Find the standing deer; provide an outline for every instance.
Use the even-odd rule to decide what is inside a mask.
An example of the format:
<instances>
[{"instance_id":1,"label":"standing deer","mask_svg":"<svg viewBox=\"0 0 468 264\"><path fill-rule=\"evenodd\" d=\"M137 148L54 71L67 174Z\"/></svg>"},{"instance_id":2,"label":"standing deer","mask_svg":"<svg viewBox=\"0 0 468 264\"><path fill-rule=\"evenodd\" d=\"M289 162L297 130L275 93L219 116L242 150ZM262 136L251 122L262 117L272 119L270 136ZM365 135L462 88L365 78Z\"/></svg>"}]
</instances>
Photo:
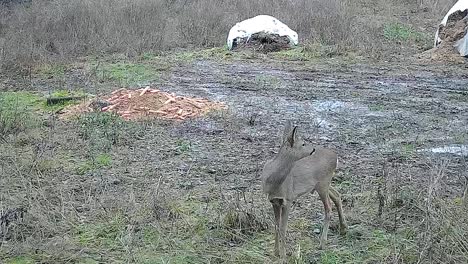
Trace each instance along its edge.
<instances>
[{"instance_id":1,"label":"standing deer","mask_svg":"<svg viewBox=\"0 0 468 264\"><path fill-rule=\"evenodd\" d=\"M342 209L342 205L340 194L330 185L337 166L337 155L332 151L328 149L306 145L303 141L297 134L297 125L293 128L288 120L284 131L282 144L277 155L272 159L266 162L262 172L262 187L273 207L275 218L275 254L283 259L286 257L286 252L285 243L287 223L292 202L304 194L309 193L317 192L324 206L325 215L323 225L320 241L320 248L324 247L326 242L331 216L331 208L330 197L336 206L338 211L340 226L340 233L345 235L347 227Z\"/></svg>"}]
</instances>

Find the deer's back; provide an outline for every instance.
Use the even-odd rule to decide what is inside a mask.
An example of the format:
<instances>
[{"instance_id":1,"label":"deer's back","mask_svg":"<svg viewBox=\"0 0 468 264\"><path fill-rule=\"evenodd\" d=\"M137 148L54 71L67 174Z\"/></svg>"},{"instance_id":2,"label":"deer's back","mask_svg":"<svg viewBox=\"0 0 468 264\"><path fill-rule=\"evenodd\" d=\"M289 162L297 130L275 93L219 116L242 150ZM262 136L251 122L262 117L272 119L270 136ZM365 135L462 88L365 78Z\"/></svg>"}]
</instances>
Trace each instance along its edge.
<instances>
[{"instance_id":1,"label":"deer's back","mask_svg":"<svg viewBox=\"0 0 468 264\"><path fill-rule=\"evenodd\" d=\"M313 191L318 183L325 183L330 182L337 167L337 154L332 150L320 147L316 147L316 150L313 155L304 158L296 162L290 173L290 177L293 179L294 193L295 198L303 194Z\"/></svg>"}]
</instances>

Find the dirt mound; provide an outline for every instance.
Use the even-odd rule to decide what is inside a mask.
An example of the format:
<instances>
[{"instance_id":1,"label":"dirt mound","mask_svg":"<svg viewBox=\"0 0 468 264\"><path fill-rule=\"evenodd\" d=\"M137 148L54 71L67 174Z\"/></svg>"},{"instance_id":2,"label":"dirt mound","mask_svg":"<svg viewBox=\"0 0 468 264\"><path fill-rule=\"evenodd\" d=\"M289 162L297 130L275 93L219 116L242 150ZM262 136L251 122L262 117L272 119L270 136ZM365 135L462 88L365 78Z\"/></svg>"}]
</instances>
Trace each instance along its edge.
<instances>
[{"instance_id":1,"label":"dirt mound","mask_svg":"<svg viewBox=\"0 0 468 264\"><path fill-rule=\"evenodd\" d=\"M425 52L421 54L420 58L432 60L442 61L449 62L464 62L464 58L460 56L460 55L455 47L456 43L466 35L468 30L468 10L464 11L457 11L451 14L448 19L446 25L440 25L438 33L438 37L442 40L438 45L438 46Z\"/></svg>"},{"instance_id":2,"label":"dirt mound","mask_svg":"<svg viewBox=\"0 0 468 264\"><path fill-rule=\"evenodd\" d=\"M271 34L261 32L263 33L257 33L253 34L250 38L245 38L241 39L237 42L233 48L233 50L245 49L249 49L264 53L274 52L291 48L290 47L290 39L286 36L281 36L277 34Z\"/></svg>"},{"instance_id":3,"label":"dirt mound","mask_svg":"<svg viewBox=\"0 0 468 264\"><path fill-rule=\"evenodd\" d=\"M223 103L214 102L201 98L192 98L179 96L155 89L149 87L145 87L147 88L135 90L119 89L106 96L101 96L99 99L87 100L77 105L70 106L63 109L59 114L59 118L64 119L68 119L86 113L96 111L109 112L113 112L119 115L126 120L132 120L158 117L158 118L182 120L195 117L200 116L212 110L222 109L226 107Z\"/></svg>"}]
</instances>

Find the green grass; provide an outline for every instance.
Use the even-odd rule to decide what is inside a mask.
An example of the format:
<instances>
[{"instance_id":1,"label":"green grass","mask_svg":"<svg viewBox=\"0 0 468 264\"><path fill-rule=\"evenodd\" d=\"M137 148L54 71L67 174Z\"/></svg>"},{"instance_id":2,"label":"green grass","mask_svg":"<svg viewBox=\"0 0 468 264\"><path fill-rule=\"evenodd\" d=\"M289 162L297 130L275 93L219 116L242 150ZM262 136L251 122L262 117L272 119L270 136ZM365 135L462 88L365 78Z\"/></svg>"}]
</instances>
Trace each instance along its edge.
<instances>
[{"instance_id":1,"label":"green grass","mask_svg":"<svg viewBox=\"0 0 468 264\"><path fill-rule=\"evenodd\" d=\"M125 228L126 226L125 221L122 217L117 215L113 218L97 223L90 223L82 224L76 228L74 236L79 244L83 246L95 248L118 249L122 246L119 240L124 234Z\"/></svg>"},{"instance_id":2,"label":"green grass","mask_svg":"<svg viewBox=\"0 0 468 264\"><path fill-rule=\"evenodd\" d=\"M419 43L423 42L427 40L427 36L423 33L415 30L411 27L407 25L399 23L391 23L384 26L383 33L384 36L386 40L393 41L403 42L414 41L418 43Z\"/></svg>"},{"instance_id":3,"label":"green grass","mask_svg":"<svg viewBox=\"0 0 468 264\"><path fill-rule=\"evenodd\" d=\"M403 156L409 158L413 156L416 150L416 146L414 144L410 143L406 143L401 145L401 149L400 151Z\"/></svg>"},{"instance_id":4,"label":"green grass","mask_svg":"<svg viewBox=\"0 0 468 264\"><path fill-rule=\"evenodd\" d=\"M0 134L4 135L21 132L29 128L36 127L40 124L39 116L35 113L40 110L43 103L43 101L38 95L27 92L0 92Z\"/></svg>"},{"instance_id":5,"label":"green grass","mask_svg":"<svg viewBox=\"0 0 468 264\"><path fill-rule=\"evenodd\" d=\"M33 264L37 262L32 258L27 256L19 256L14 258L8 259L6 260L5 264Z\"/></svg>"},{"instance_id":6,"label":"green grass","mask_svg":"<svg viewBox=\"0 0 468 264\"><path fill-rule=\"evenodd\" d=\"M79 126L79 134L83 140L85 140L89 142L97 154L98 153L103 152L107 152L110 150L111 146L116 144L121 138L125 128L127 127L123 119L122 119L117 115L113 113L103 112L97 112L95 113L89 113L79 117L77 121L77 125Z\"/></svg>"},{"instance_id":7,"label":"green grass","mask_svg":"<svg viewBox=\"0 0 468 264\"><path fill-rule=\"evenodd\" d=\"M80 96L85 96L86 94L85 92L77 90L78 91L64 90L57 90L51 93L51 97L59 97L57 98L63 97Z\"/></svg>"},{"instance_id":8,"label":"green grass","mask_svg":"<svg viewBox=\"0 0 468 264\"><path fill-rule=\"evenodd\" d=\"M95 163L100 167L106 167L111 165L112 160L110 155L106 153L104 153L97 155L97 157L95 159Z\"/></svg>"},{"instance_id":9,"label":"green grass","mask_svg":"<svg viewBox=\"0 0 468 264\"><path fill-rule=\"evenodd\" d=\"M89 160L79 163L77 167L76 166L76 171L79 175L83 175L87 173L88 172L107 167L111 166L112 160L110 155L106 153L101 153L103 154L99 154L95 157L93 157Z\"/></svg>"},{"instance_id":10,"label":"green grass","mask_svg":"<svg viewBox=\"0 0 468 264\"><path fill-rule=\"evenodd\" d=\"M0 132L7 134L16 131L16 132L23 131L28 128L36 127L39 123L39 115L44 112L54 112L68 105L78 103L75 101L69 101L47 106L46 98L35 93L24 91L19 91L17 92L0 92ZM75 91L60 90L52 92L51 96L56 97L79 96L84 96L85 94L80 91Z\"/></svg>"},{"instance_id":11,"label":"green grass","mask_svg":"<svg viewBox=\"0 0 468 264\"><path fill-rule=\"evenodd\" d=\"M176 141L176 148L178 153L181 154L185 152L187 152L191 150L192 146L191 147L191 142L187 140L180 139Z\"/></svg>"},{"instance_id":12,"label":"green grass","mask_svg":"<svg viewBox=\"0 0 468 264\"><path fill-rule=\"evenodd\" d=\"M189 63L194 61L198 59L202 59L221 60L226 60L232 58L236 54L223 47L217 47L213 48L191 51L179 52L168 57L176 62Z\"/></svg>"},{"instance_id":13,"label":"green grass","mask_svg":"<svg viewBox=\"0 0 468 264\"><path fill-rule=\"evenodd\" d=\"M75 91L67 90L56 90L50 94L50 97L56 98L75 97L82 97L87 96L85 92L79 90ZM54 104L48 105L46 101L44 100L43 104L43 108L45 111L52 112L56 112L62 109L67 106L72 105L79 103L79 101L75 100L73 100L65 101Z\"/></svg>"},{"instance_id":14,"label":"green grass","mask_svg":"<svg viewBox=\"0 0 468 264\"><path fill-rule=\"evenodd\" d=\"M334 57L338 57L347 61L356 59L355 53L350 50L344 47L339 46L335 45L328 45L318 42L309 42L301 45L297 47L272 53L268 55L278 59L294 61L320 61L320 60Z\"/></svg>"},{"instance_id":15,"label":"green grass","mask_svg":"<svg viewBox=\"0 0 468 264\"><path fill-rule=\"evenodd\" d=\"M302 47L298 47L292 49L284 50L273 53L272 56L276 58L295 61L307 61L320 57L318 53L312 52L310 52L306 50Z\"/></svg>"},{"instance_id":16,"label":"green grass","mask_svg":"<svg viewBox=\"0 0 468 264\"><path fill-rule=\"evenodd\" d=\"M159 79L159 74L157 70L149 64L143 63L119 62L113 63L105 63L97 69L97 76L100 82L116 82L120 85L125 86L141 86L150 84L153 81Z\"/></svg>"},{"instance_id":17,"label":"green grass","mask_svg":"<svg viewBox=\"0 0 468 264\"><path fill-rule=\"evenodd\" d=\"M338 264L345 263L353 263L357 264L364 263L386 263L387 260L396 254L400 254L401 258L405 260L403 263L414 263L417 261L418 253L412 241L408 241L403 235L398 233L392 234L386 232L378 229L370 229L362 227L358 230L351 230L349 235L339 243L339 247L330 247L320 252L314 252L307 244L302 246L310 250L303 250L304 254L301 258L304 263ZM296 263L291 261L289 263Z\"/></svg>"},{"instance_id":18,"label":"green grass","mask_svg":"<svg viewBox=\"0 0 468 264\"><path fill-rule=\"evenodd\" d=\"M136 255L137 263L209 263L223 261L229 263L262 263L269 258L265 254L264 246L271 236L270 232L255 232L247 235L237 234L238 240L234 242L230 239L235 231L231 225L224 225L228 211L225 215L226 210L217 200L206 204L188 197L184 197L162 205L169 212L167 216L157 221L157 225L142 227L137 244L139 245Z\"/></svg>"},{"instance_id":19,"label":"green grass","mask_svg":"<svg viewBox=\"0 0 468 264\"><path fill-rule=\"evenodd\" d=\"M370 112L371 111L376 112L385 111L386 109L386 107L382 104L372 104L374 105L369 105L368 107Z\"/></svg>"}]
</instances>

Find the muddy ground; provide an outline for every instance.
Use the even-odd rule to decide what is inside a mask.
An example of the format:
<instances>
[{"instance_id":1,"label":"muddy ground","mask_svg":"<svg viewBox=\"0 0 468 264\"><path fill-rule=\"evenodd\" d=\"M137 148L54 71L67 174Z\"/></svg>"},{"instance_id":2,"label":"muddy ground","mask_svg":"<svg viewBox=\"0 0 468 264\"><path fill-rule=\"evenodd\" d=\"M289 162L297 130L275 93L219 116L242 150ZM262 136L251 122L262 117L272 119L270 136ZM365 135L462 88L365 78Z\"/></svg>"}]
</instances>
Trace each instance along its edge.
<instances>
[{"instance_id":1,"label":"muddy ground","mask_svg":"<svg viewBox=\"0 0 468 264\"><path fill-rule=\"evenodd\" d=\"M22 258L40 261L103 263L117 262L160 263L270 263L275 260L273 255L272 212L261 191L259 175L263 162L277 150L285 121L292 119L307 142L332 148L339 154L339 168L333 184L342 194L350 231L347 237L340 237L336 231L337 217L334 211L332 230L329 235L329 249L317 250L322 211L317 195L306 195L295 204L290 223L290 263L408 263L436 261L436 257L421 252L444 248L435 241L433 249L425 247L437 239L426 235L429 211L425 203L427 197L452 200L463 198L467 188L468 126L468 68L464 65L425 64L406 61L396 62L342 61L336 58L311 61L290 61L264 55L254 58L231 58L227 59L193 58L168 64L164 58L153 58L140 62L156 68L154 76L126 86L135 87L149 83L156 88L181 95L202 97L224 102L229 106L227 111L212 113L205 117L181 122L158 121L134 122L112 121L108 128L94 121L59 121L49 114L40 115L44 126L9 137L2 145L2 207L7 208L26 208L24 218L0 247L4 259ZM120 87L119 82L100 77L98 68L84 63L68 68L60 78L37 74L21 79L3 76L3 91L24 90L43 93L65 88L79 88L94 94L107 93ZM91 240L99 240L95 227L120 218L115 237L99 244L82 237L84 230L90 230ZM242 221L233 225L225 224L229 210L254 216L248 222L259 222L252 232L242 231ZM111 163L81 170L83 162L102 152L110 153ZM32 169L26 174L31 156L51 162L45 169ZM157 238L144 240L153 229L159 232ZM467 255L456 255L455 260L463 260ZM222 237L212 232L223 229Z\"/></svg>"}]
</instances>

